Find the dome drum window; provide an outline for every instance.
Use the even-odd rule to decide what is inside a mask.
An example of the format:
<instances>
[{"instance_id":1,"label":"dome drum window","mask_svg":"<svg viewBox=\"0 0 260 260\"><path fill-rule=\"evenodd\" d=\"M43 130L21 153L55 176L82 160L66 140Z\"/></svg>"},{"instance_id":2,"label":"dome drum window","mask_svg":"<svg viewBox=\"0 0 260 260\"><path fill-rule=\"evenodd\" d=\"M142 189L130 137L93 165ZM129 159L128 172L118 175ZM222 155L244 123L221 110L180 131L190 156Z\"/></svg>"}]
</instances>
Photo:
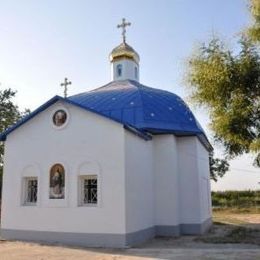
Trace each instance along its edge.
<instances>
[{"instance_id":1,"label":"dome drum window","mask_svg":"<svg viewBox=\"0 0 260 260\"><path fill-rule=\"evenodd\" d=\"M122 75L122 71L123 67L122 69L122 64L118 64L116 67L116 69L117 77L121 77Z\"/></svg>"},{"instance_id":2,"label":"dome drum window","mask_svg":"<svg viewBox=\"0 0 260 260\"><path fill-rule=\"evenodd\" d=\"M138 70L136 66L135 69L135 79L138 79Z\"/></svg>"}]
</instances>

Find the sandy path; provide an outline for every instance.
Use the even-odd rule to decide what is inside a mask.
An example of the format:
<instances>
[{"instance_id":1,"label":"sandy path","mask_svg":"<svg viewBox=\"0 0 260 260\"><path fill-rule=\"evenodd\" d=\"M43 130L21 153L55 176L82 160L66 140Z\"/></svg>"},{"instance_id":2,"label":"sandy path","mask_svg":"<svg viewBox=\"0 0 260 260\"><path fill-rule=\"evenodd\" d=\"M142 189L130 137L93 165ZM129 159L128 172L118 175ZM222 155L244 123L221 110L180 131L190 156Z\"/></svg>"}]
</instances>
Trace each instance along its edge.
<instances>
[{"instance_id":1,"label":"sandy path","mask_svg":"<svg viewBox=\"0 0 260 260\"><path fill-rule=\"evenodd\" d=\"M250 224L258 224L260 227L260 214L252 214L248 215L250 214L246 215L247 216L236 214L238 215L234 215L233 217L241 221L243 221Z\"/></svg>"},{"instance_id":2,"label":"sandy path","mask_svg":"<svg viewBox=\"0 0 260 260\"><path fill-rule=\"evenodd\" d=\"M127 259L132 260L143 259L157 259L200 260L216 259L220 260L260 260L260 247L255 244L213 244L196 241L196 237L190 236L185 236L177 238L158 238L139 246L140 247L119 250L115 249L103 249L77 248L54 245L43 245L35 243L3 241L0 240L0 260L84 260L88 259L99 260L116 260ZM254 228L260 229L260 214L218 214L218 220L225 223L230 217L231 223L234 218L247 225L253 225ZM214 233L205 236L211 236L220 235L232 226L218 225L213 229Z\"/></svg>"},{"instance_id":3,"label":"sandy path","mask_svg":"<svg viewBox=\"0 0 260 260\"><path fill-rule=\"evenodd\" d=\"M184 247L180 247L173 248L167 246L163 248L164 241L159 240L148 243L142 247L122 250L89 249L42 245L32 243L20 242L0 242L0 260L27 260L31 259L36 260L81 260L85 259L104 260L116 260L127 259L131 260L144 259L176 259L180 260L197 259L203 260L204 259L242 259L240 260L260 259L260 247L249 245L212 245L194 244L198 246L196 248L192 244L190 248Z\"/></svg>"}]
</instances>

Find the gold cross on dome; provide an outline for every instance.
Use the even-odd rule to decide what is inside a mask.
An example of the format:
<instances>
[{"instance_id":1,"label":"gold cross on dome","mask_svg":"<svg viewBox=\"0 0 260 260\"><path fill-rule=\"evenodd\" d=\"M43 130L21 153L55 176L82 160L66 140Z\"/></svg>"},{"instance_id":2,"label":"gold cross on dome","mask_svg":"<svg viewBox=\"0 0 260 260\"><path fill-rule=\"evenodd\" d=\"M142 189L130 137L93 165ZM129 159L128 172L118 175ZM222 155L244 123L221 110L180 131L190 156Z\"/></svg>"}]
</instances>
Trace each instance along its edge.
<instances>
[{"instance_id":1,"label":"gold cross on dome","mask_svg":"<svg viewBox=\"0 0 260 260\"><path fill-rule=\"evenodd\" d=\"M64 83L59 84L62 86L64 86L64 96L66 99L67 95L67 90L68 90L67 86L72 84L72 83L70 80L69 82L67 78L65 78Z\"/></svg>"},{"instance_id":2,"label":"gold cross on dome","mask_svg":"<svg viewBox=\"0 0 260 260\"><path fill-rule=\"evenodd\" d=\"M125 18L123 18L122 21L122 23L118 25L117 24L117 28L122 28L122 32L123 40L124 44L126 41L126 27L131 25L131 24L130 22L126 22Z\"/></svg>"}]
</instances>

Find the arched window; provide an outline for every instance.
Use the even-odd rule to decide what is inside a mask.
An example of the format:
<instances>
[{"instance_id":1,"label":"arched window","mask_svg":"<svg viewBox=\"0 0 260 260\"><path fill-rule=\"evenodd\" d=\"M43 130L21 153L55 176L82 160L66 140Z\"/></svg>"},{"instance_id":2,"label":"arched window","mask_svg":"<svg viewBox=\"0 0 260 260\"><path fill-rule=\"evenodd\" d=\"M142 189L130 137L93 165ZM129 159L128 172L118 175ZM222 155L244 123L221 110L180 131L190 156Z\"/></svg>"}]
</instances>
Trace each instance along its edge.
<instances>
[{"instance_id":1,"label":"arched window","mask_svg":"<svg viewBox=\"0 0 260 260\"><path fill-rule=\"evenodd\" d=\"M65 197L65 172L64 167L60 164L56 164L52 166L50 172L50 180L49 185L50 183L50 189L49 198L52 199L64 199Z\"/></svg>"},{"instance_id":2,"label":"arched window","mask_svg":"<svg viewBox=\"0 0 260 260\"><path fill-rule=\"evenodd\" d=\"M138 70L136 66L135 69L135 79L138 79Z\"/></svg>"},{"instance_id":3,"label":"arched window","mask_svg":"<svg viewBox=\"0 0 260 260\"><path fill-rule=\"evenodd\" d=\"M116 67L117 75L117 77L121 77L122 75L122 64L118 64Z\"/></svg>"},{"instance_id":4,"label":"arched window","mask_svg":"<svg viewBox=\"0 0 260 260\"><path fill-rule=\"evenodd\" d=\"M23 205L31 205L29 206L35 205L37 204L37 200L38 186L38 181L37 177L25 177L23 178L24 182L24 198Z\"/></svg>"}]
</instances>

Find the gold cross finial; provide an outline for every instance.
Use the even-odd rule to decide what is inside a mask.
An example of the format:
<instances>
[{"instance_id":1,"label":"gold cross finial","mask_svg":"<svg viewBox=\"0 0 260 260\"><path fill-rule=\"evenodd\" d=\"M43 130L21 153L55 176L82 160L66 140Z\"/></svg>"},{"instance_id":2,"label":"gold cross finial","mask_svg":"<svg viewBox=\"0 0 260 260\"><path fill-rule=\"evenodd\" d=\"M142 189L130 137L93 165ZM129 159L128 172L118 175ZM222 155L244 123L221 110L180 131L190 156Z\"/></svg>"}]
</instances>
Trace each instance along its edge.
<instances>
[{"instance_id":1,"label":"gold cross finial","mask_svg":"<svg viewBox=\"0 0 260 260\"><path fill-rule=\"evenodd\" d=\"M122 21L122 23L118 25L117 24L117 28L122 28L122 33L123 41L125 44L126 40L126 27L131 25L131 24L130 22L126 22L125 18L123 18Z\"/></svg>"},{"instance_id":2,"label":"gold cross finial","mask_svg":"<svg viewBox=\"0 0 260 260\"><path fill-rule=\"evenodd\" d=\"M66 77L64 83L59 84L62 86L64 86L64 96L66 99L67 95L67 90L68 90L67 86L73 84L71 83L73 82L69 81L68 80Z\"/></svg>"}]
</instances>

